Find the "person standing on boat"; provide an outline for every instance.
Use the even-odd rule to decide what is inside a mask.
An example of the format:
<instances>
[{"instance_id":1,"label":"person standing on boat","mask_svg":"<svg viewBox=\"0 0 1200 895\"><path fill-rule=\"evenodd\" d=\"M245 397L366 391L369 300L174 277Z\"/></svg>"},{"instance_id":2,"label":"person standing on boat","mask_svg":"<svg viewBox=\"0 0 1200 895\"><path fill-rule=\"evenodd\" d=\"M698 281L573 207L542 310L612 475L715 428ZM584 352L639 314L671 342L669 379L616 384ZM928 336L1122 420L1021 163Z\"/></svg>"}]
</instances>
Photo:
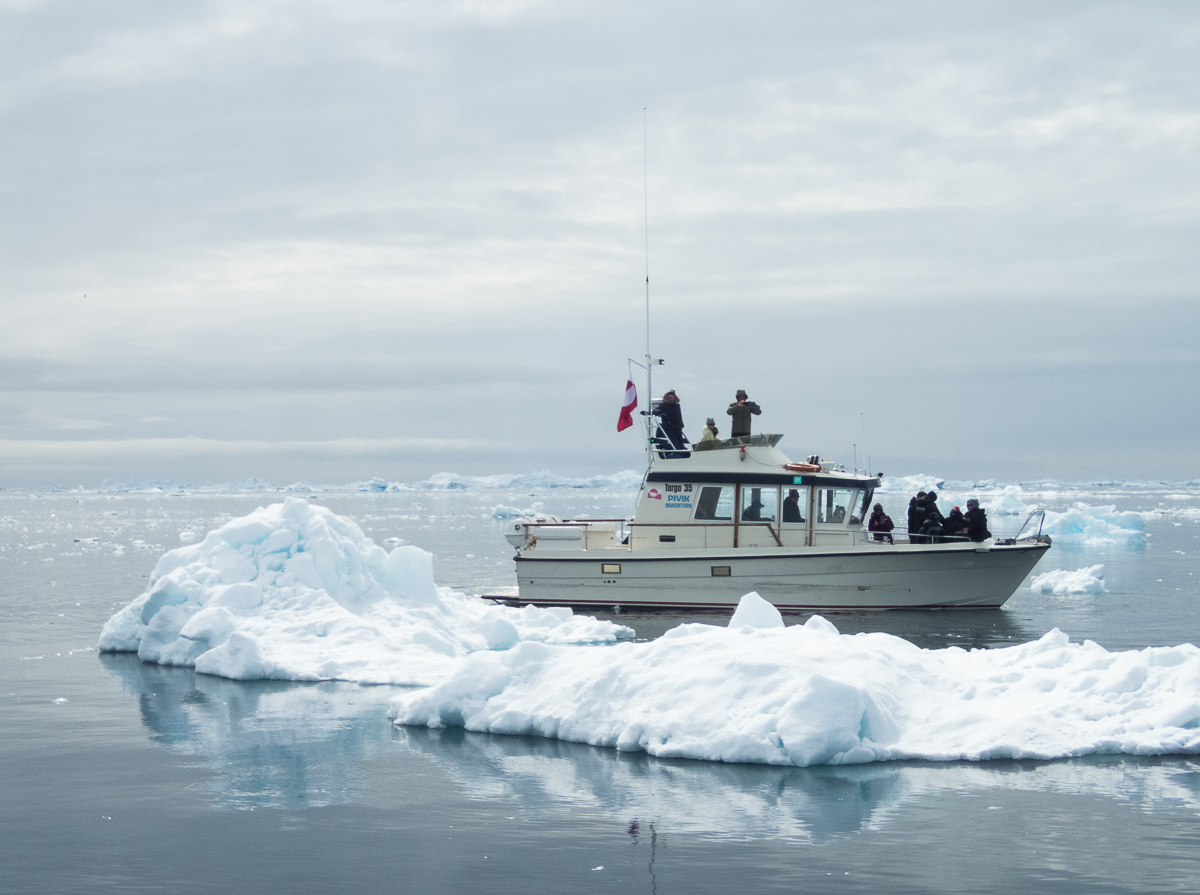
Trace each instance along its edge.
<instances>
[{"instance_id":1,"label":"person standing on boat","mask_svg":"<svg viewBox=\"0 0 1200 895\"><path fill-rule=\"evenodd\" d=\"M676 458L683 449L685 442L682 414L677 393L672 389L665 393L661 405L653 412L660 417L660 428L672 447L672 452L667 455L671 458Z\"/></svg>"},{"instance_id":2,"label":"person standing on boat","mask_svg":"<svg viewBox=\"0 0 1200 895\"><path fill-rule=\"evenodd\" d=\"M885 513L881 504L877 503L873 506L873 511L868 521L868 531L874 532L874 541L885 541L894 544L894 539L890 533L894 528L894 524L890 517Z\"/></svg>"},{"instance_id":3,"label":"person standing on boat","mask_svg":"<svg viewBox=\"0 0 1200 895\"><path fill-rule=\"evenodd\" d=\"M972 498L967 501L968 509L965 518L967 524L966 533L969 539L974 542L981 542L990 538L991 534L987 527L986 513L980 507L977 499Z\"/></svg>"},{"instance_id":4,"label":"person standing on boat","mask_svg":"<svg viewBox=\"0 0 1200 895\"><path fill-rule=\"evenodd\" d=\"M945 518L936 504L938 494L934 491L929 491L925 497L926 505L926 519L936 519L939 524L944 523Z\"/></svg>"},{"instance_id":5,"label":"person standing on boat","mask_svg":"<svg viewBox=\"0 0 1200 895\"><path fill-rule=\"evenodd\" d=\"M915 497L910 499L908 510L908 524L909 542L915 544L925 542L917 534L924 522L927 509L925 501L926 492L920 490Z\"/></svg>"},{"instance_id":6,"label":"person standing on boat","mask_svg":"<svg viewBox=\"0 0 1200 895\"><path fill-rule=\"evenodd\" d=\"M731 437L748 437L751 433L751 415L761 415L761 408L756 403L748 400L747 392L743 389L738 389L735 396L736 401L728 406L727 413L732 417L731 432Z\"/></svg>"}]
</instances>

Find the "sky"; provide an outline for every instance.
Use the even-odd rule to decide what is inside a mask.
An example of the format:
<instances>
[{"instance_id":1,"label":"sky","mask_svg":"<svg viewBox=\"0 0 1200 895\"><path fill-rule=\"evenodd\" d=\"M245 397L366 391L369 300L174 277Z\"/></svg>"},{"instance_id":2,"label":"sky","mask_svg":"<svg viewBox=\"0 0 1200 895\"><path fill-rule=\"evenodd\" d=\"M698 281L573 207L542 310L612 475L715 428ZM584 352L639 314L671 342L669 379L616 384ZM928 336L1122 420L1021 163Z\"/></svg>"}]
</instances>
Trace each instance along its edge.
<instances>
[{"instance_id":1,"label":"sky","mask_svg":"<svg viewBox=\"0 0 1200 895\"><path fill-rule=\"evenodd\" d=\"M1200 8L1193 2L693 2L266 0L199 2L0 0L0 488L15 489L158 478L182 482L418 480L442 471L471 475L542 470L583 477L643 466L640 435L615 430L626 378L646 353L646 269L656 395L675 387L692 438L743 389L764 408L756 430L785 433L780 449L891 473L983 479L1199 479L1200 428Z\"/></svg>"}]
</instances>

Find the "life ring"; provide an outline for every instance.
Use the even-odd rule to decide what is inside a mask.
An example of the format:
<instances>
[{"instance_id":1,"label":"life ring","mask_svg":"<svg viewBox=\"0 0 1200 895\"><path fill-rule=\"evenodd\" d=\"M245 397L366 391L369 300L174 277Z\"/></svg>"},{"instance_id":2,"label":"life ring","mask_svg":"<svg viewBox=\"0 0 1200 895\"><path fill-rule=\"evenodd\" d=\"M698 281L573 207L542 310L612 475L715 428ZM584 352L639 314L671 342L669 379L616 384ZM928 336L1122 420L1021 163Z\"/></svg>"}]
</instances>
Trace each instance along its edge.
<instances>
[{"instance_id":1,"label":"life ring","mask_svg":"<svg viewBox=\"0 0 1200 895\"><path fill-rule=\"evenodd\" d=\"M818 465L806 463L788 463L783 465L784 469L789 471L807 473L819 473L823 469Z\"/></svg>"}]
</instances>

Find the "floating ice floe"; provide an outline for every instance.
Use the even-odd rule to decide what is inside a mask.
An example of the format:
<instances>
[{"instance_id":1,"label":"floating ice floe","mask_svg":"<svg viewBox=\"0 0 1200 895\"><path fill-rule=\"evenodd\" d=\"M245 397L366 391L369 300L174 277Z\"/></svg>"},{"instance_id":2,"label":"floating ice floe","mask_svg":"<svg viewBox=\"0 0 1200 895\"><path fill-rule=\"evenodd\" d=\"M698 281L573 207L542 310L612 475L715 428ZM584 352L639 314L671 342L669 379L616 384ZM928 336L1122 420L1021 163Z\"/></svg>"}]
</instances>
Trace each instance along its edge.
<instances>
[{"instance_id":1,"label":"floating ice floe","mask_svg":"<svg viewBox=\"0 0 1200 895\"><path fill-rule=\"evenodd\" d=\"M1099 564L1076 570L1053 570L1035 576L1031 583L1031 589L1043 593L1060 595L1097 594L1106 592L1104 580L1104 564Z\"/></svg>"},{"instance_id":2,"label":"floating ice floe","mask_svg":"<svg viewBox=\"0 0 1200 895\"><path fill-rule=\"evenodd\" d=\"M502 504L497 505L493 507L490 514L492 518L500 520L527 517L535 517L544 512L544 507L543 502L539 501L527 508L523 509Z\"/></svg>"},{"instance_id":3,"label":"floating ice floe","mask_svg":"<svg viewBox=\"0 0 1200 895\"><path fill-rule=\"evenodd\" d=\"M880 486L880 493L897 492L915 494L919 491L941 490L945 485L945 480L934 476L920 474L900 477L886 476L882 479Z\"/></svg>"},{"instance_id":4,"label":"floating ice floe","mask_svg":"<svg viewBox=\"0 0 1200 895\"><path fill-rule=\"evenodd\" d=\"M1026 502L1025 495L1020 485L1010 485L983 495L976 495L989 514L996 515L1023 515L1035 508Z\"/></svg>"},{"instance_id":5,"label":"floating ice floe","mask_svg":"<svg viewBox=\"0 0 1200 895\"><path fill-rule=\"evenodd\" d=\"M1072 508L1063 513L1047 511L1043 532L1052 536L1056 546L1070 546L1094 548L1108 548L1139 549L1144 548L1146 542L1145 523L1141 514L1136 512L1117 511L1115 506L1095 507L1077 501Z\"/></svg>"},{"instance_id":6,"label":"floating ice floe","mask_svg":"<svg viewBox=\"0 0 1200 895\"><path fill-rule=\"evenodd\" d=\"M101 630L100 650L136 652L143 661L194 666L198 671L236 679L345 680L374 683L429 684L444 678L463 657L477 650L507 649L526 641L603 643L634 635L629 628L587 617L577 617L568 609L509 608L496 606L434 584L431 555L414 546L401 546L389 553L369 540L354 522L299 498L290 498L211 531L202 542L168 552L159 561L145 593L111 618Z\"/></svg>"},{"instance_id":7,"label":"floating ice floe","mask_svg":"<svg viewBox=\"0 0 1200 895\"><path fill-rule=\"evenodd\" d=\"M803 625L784 627L771 616L756 593L745 596L730 628L684 623L654 641L586 650L528 642L502 653L476 653L466 658L450 678L431 688L394 697L389 711L396 723L548 737L670 757L785 765L848 764L894 759L973 760L1004 758L1055 758L1096 753L1164 754L1200 752L1200 649L1191 645L1112 653L1089 641L1077 645L1057 628L1035 642L1002 649L922 649L895 636L880 633L841 635L831 623L815 615Z\"/></svg>"},{"instance_id":8,"label":"floating ice floe","mask_svg":"<svg viewBox=\"0 0 1200 895\"><path fill-rule=\"evenodd\" d=\"M461 489L482 490L516 488L568 488L579 489L636 488L642 483L643 473L627 470L609 475L599 475L586 478L567 477L544 471L521 474L502 474L487 476L463 476L452 473L439 473L422 482L408 487L425 490L456 490Z\"/></svg>"}]
</instances>

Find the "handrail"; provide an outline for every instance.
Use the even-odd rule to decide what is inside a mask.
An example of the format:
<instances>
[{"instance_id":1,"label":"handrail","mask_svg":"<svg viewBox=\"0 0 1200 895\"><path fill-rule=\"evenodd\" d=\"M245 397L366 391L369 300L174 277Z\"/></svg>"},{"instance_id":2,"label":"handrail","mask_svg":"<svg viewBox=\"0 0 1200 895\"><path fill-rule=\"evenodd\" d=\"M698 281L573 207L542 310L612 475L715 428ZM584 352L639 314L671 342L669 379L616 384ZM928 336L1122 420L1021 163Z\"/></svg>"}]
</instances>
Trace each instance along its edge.
<instances>
[{"instance_id":1,"label":"handrail","mask_svg":"<svg viewBox=\"0 0 1200 895\"><path fill-rule=\"evenodd\" d=\"M1035 539L1040 539L1045 520L1045 510L1041 508L1034 508L1027 516L1023 524L1014 537L1014 541L1019 540L1026 527L1030 525L1034 516L1037 515L1040 519L1036 535L1032 536Z\"/></svg>"}]
</instances>

